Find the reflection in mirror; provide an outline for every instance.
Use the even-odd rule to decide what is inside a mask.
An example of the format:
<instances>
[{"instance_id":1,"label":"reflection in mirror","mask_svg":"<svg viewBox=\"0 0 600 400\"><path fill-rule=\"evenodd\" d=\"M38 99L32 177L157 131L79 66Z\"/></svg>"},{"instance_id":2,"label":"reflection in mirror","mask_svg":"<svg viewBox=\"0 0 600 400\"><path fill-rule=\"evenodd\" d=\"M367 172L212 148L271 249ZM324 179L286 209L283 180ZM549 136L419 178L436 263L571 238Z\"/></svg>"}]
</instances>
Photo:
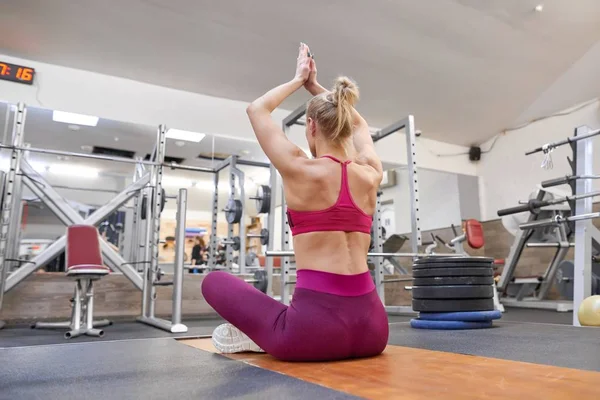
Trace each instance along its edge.
<instances>
[{"instance_id":1,"label":"reflection in mirror","mask_svg":"<svg viewBox=\"0 0 600 400\"><path fill-rule=\"evenodd\" d=\"M155 146L158 127L136 124L33 107L28 107L24 129L24 146L61 152L63 154L48 154L32 151L25 155L27 161L40 177L69 202L70 206L85 217L112 199L133 181L135 164L79 157L75 154L87 154L138 160L149 160ZM252 140L174 130L167 131L166 162L198 167L214 167L232 154L243 160L268 162L258 143ZM166 206L161 216L161 240L174 235L176 206L175 198L179 188L188 188L186 226L209 235L212 217L211 211L215 176L211 173L164 168L162 184L167 196ZM22 196L25 201L22 239L28 242L29 258L34 255L31 249L36 247L36 253L65 233L65 225L34 193L24 186ZM126 256L129 251L133 201L129 201L99 226L100 233ZM270 169L251 166L238 166L245 172L246 208L248 219L257 214L253 202L247 199L256 192L257 185L268 184ZM16 107L0 102L0 134L3 144L10 146ZM223 208L230 194L228 169L220 172L219 195L219 211ZM2 149L0 153L0 169L7 171L9 166L10 149ZM218 216L218 234L227 235L227 225L222 212ZM173 254L168 252L168 242L160 261L171 261ZM186 247L188 257L191 250Z\"/></svg>"}]
</instances>

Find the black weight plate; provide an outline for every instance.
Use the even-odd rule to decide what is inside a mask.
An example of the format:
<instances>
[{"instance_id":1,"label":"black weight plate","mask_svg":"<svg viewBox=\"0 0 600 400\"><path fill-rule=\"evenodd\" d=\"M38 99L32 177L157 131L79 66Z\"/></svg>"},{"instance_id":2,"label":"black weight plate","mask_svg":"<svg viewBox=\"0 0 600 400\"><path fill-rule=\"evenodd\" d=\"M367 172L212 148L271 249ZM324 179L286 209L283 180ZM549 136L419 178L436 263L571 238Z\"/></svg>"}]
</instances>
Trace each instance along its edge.
<instances>
[{"instance_id":1,"label":"black weight plate","mask_svg":"<svg viewBox=\"0 0 600 400\"><path fill-rule=\"evenodd\" d=\"M493 258L483 257L479 257L447 256L441 256L439 257L426 257L415 260L413 264L420 264L443 263L451 262L472 263L488 263L492 264L495 260Z\"/></svg>"},{"instance_id":2,"label":"black weight plate","mask_svg":"<svg viewBox=\"0 0 600 400\"><path fill-rule=\"evenodd\" d=\"M146 219L147 207L148 200L146 195L144 195L141 200L140 215L141 219L144 220ZM161 199L161 212L163 211L165 206L166 200L166 194L164 189L161 189L162 196Z\"/></svg>"},{"instance_id":3,"label":"black weight plate","mask_svg":"<svg viewBox=\"0 0 600 400\"><path fill-rule=\"evenodd\" d=\"M269 240L269 233L268 229L264 228L260 230L262 231L261 232L260 243L263 245L267 245Z\"/></svg>"},{"instance_id":4,"label":"black weight plate","mask_svg":"<svg viewBox=\"0 0 600 400\"><path fill-rule=\"evenodd\" d=\"M484 299L493 297L493 289L492 285L455 285L433 286L416 286L412 285L412 295L413 299Z\"/></svg>"},{"instance_id":5,"label":"black weight plate","mask_svg":"<svg viewBox=\"0 0 600 400\"><path fill-rule=\"evenodd\" d=\"M269 212L271 199L271 188L266 185L262 185L257 188L257 192L255 197L256 201L256 205L257 211L260 214Z\"/></svg>"},{"instance_id":6,"label":"black weight plate","mask_svg":"<svg viewBox=\"0 0 600 400\"><path fill-rule=\"evenodd\" d=\"M447 277L460 277L471 276L488 277L493 276L493 271L491 267L489 268L445 268L425 268L421 269L413 270L413 277L416 278Z\"/></svg>"},{"instance_id":7,"label":"black weight plate","mask_svg":"<svg viewBox=\"0 0 600 400\"><path fill-rule=\"evenodd\" d=\"M425 312L447 312L470 311L494 311L494 302L493 297L489 299L446 299L442 300L422 299L412 299L412 307L414 311Z\"/></svg>"},{"instance_id":8,"label":"black weight plate","mask_svg":"<svg viewBox=\"0 0 600 400\"><path fill-rule=\"evenodd\" d=\"M226 221L230 224L238 224L241 220L243 206L241 201L237 199L229 199L225 209Z\"/></svg>"},{"instance_id":9,"label":"black weight plate","mask_svg":"<svg viewBox=\"0 0 600 400\"><path fill-rule=\"evenodd\" d=\"M413 269L432 268L461 268L465 267L472 268L488 268L492 267L492 263L487 263L479 262L481 263L451 262L444 263L438 263L416 264L413 265Z\"/></svg>"},{"instance_id":10,"label":"black weight plate","mask_svg":"<svg viewBox=\"0 0 600 400\"><path fill-rule=\"evenodd\" d=\"M442 277L420 278L415 278L413 282L413 286L428 286L451 285L490 285L494 284L494 280L492 276L465 276L461 277Z\"/></svg>"},{"instance_id":11,"label":"black weight plate","mask_svg":"<svg viewBox=\"0 0 600 400\"><path fill-rule=\"evenodd\" d=\"M254 283L254 287L264 293L268 292L267 291L267 287L268 283L267 278L267 272L264 270L256 270L254 273L253 279L257 281L255 282Z\"/></svg>"}]
</instances>

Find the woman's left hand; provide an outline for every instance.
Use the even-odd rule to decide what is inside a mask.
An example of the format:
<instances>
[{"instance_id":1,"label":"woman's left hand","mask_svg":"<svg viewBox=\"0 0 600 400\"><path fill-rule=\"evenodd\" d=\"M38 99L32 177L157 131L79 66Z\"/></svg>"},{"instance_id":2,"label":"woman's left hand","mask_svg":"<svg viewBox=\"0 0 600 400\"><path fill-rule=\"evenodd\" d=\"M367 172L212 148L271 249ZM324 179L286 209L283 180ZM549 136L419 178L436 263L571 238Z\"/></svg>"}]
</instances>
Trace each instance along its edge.
<instances>
[{"instance_id":1,"label":"woman's left hand","mask_svg":"<svg viewBox=\"0 0 600 400\"><path fill-rule=\"evenodd\" d=\"M307 81L310 75L311 70L310 65L311 67L311 58L308 56L309 52L309 48L306 44L302 43L300 45L296 71L295 79L303 83Z\"/></svg>"}]
</instances>

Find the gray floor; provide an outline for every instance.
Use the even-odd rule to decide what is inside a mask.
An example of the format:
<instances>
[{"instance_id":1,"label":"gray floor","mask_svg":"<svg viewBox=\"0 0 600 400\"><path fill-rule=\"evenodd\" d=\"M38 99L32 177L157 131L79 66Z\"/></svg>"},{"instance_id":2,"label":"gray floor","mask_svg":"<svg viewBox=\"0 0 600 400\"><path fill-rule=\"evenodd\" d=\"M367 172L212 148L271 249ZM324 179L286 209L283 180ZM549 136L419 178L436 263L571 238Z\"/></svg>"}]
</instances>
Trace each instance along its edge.
<instances>
[{"instance_id":1,"label":"gray floor","mask_svg":"<svg viewBox=\"0 0 600 400\"><path fill-rule=\"evenodd\" d=\"M7 328L0 330L0 348L5 347L33 346L38 345L90 342L121 340L148 338L177 337L194 337L211 335L215 327L224 322L222 319L210 318L212 319L196 319L183 321L188 327L188 332L180 334L172 334L150 326L133 321L115 321L113 325L103 328L106 335L102 338L96 338L87 336L83 336L73 339L65 340L63 335L66 330L52 330L32 329L27 325L8 326Z\"/></svg>"},{"instance_id":2,"label":"gray floor","mask_svg":"<svg viewBox=\"0 0 600 400\"><path fill-rule=\"evenodd\" d=\"M104 328L106 334L104 338L94 338L85 336L69 340L68 342L95 342L105 340L121 340L147 338L176 337L194 337L210 335L216 326L224 322L222 319L210 318L194 319L182 321L190 328L187 333L174 335L152 327L133 321L115 321L114 325ZM63 344L68 341L63 338L64 330L31 330L28 325L7 326L8 327L0 331L0 347L13 347L58 344ZM502 321L516 321L560 324L571 324L572 313L560 313L552 311L519 309L508 309L503 315ZM390 323L407 322L413 317L403 316L389 316Z\"/></svg>"},{"instance_id":3,"label":"gray floor","mask_svg":"<svg viewBox=\"0 0 600 400\"><path fill-rule=\"evenodd\" d=\"M40 346L0 349L0 400L57 399L142 399L146 400L163 399L354 399L354 397L291 377L228 359L222 356L202 351L169 339L148 339L144 340L126 340L114 342L80 343L61 346Z\"/></svg>"},{"instance_id":4,"label":"gray floor","mask_svg":"<svg viewBox=\"0 0 600 400\"><path fill-rule=\"evenodd\" d=\"M479 330L445 331L435 330L424 330L412 329L408 323L399 322L390 326L390 344L409 347L463 354L483 356L518 361L595 371L600 371L600 328L585 328L553 324L501 321L497 321L494 328Z\"/></svg>"}]
</instances>

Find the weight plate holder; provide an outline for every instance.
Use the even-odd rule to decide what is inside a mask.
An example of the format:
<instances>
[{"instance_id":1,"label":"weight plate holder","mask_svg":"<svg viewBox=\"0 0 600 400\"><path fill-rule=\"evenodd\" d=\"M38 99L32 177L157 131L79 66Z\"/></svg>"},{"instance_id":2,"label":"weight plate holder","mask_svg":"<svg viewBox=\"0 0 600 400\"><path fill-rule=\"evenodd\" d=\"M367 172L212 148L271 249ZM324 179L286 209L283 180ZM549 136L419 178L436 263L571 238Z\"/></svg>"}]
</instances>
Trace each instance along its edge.
<instances>
[{"instance_id":1,"label":"weight plate holder","mask_svg":"<svg viewBox=\"0 0 600 400\"><path fill-rule=\"evenodd\" d=\"M241 221L242 213L243 209L241 200L230 198L227 203L226 207L222 210L225 212L226 220L229 224L236 224Z\"/></svg>"},{"instance_id":2,"label":"weight plate holder","mask_svg":"<svg viewBox=\"0 0 600 400\"><path fill-rule=\"evenodd\" d=\"M489 299L412 299L412 306L414 311L425 312L448 312L471 311L494 311L494 302L493 297Z\"/></svg>"},{"instance_id":3,"label":"weight plate holder","mask_svg":"<svg viewBox=\"0 0 600 400\"><path fill-rule=\"evenodd\" d=\"M423 278L446 277L467 277L471 276L484 277L493 277L493 270L491 267L485 268L481 268L477 267L473 268L466 267L462 268L448 268L443 267L439 268L425 268L413 270L413 278Z\"/></svg>"},{"instance_id":4,"label":"weight plate holder","mask_svg":"<svg viewBox=\"0 0 600 400\"><path fill-rule=\"evenodd\" d=\"M420 278L415 278L413 281L413 286L430 286L453 285L490 285L494 284L494 279L490 276L461 276L457 277L442 277Z\"/></svg>"},{"instance_id":5,"label":"weight plate holder","mask_svg":"<svg viewBox=\"0 0 600 400\"><path fill-rule=\"evenodd\" d=\"M492 285L456 285L434 286L416 286L412 285L412 293L413 299L482 299L493 298L493 289Z\"/></svg>"}]
</instances>

